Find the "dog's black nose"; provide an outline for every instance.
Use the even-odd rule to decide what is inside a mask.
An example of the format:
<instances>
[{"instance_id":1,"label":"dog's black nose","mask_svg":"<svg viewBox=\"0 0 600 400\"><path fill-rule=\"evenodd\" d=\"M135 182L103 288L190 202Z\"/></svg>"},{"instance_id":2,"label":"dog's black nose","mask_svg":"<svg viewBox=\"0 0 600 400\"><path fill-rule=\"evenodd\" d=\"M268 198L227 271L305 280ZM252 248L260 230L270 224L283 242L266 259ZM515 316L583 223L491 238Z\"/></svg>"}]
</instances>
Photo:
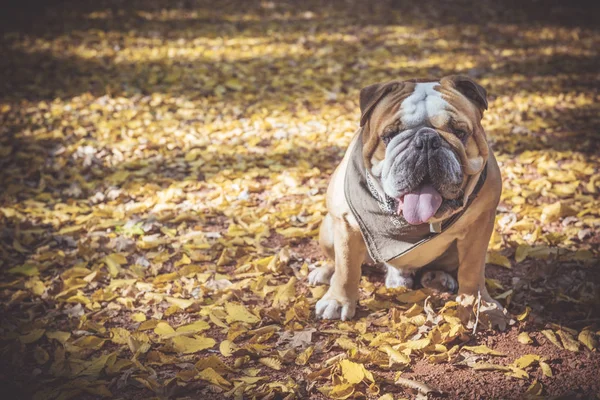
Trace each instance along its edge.
<instances>
[{"instance_id":1,"label":"dog's black nose","mask_svg":"<svg viewBox=\"0 0 600 400\"><path fill-rule=\"evenodd\" d=\"M421 151L425 151L434 150L441 146L441 139L438 134L434 129L430 128L421 128L415 135L414 139L413 144L415 148Z\"/></svg>"}]
</instances>

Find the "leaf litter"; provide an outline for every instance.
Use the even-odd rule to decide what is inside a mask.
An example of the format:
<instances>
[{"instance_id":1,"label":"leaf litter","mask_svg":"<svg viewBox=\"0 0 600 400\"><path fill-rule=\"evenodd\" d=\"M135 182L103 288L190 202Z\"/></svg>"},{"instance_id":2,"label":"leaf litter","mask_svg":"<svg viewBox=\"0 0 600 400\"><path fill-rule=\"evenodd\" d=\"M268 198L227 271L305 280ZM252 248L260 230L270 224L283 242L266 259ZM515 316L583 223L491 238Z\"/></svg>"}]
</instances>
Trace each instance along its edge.
<instances>
[{"instance_id":1,"label":"leaf litter","mask_svg":"<svg viewBox=\"0 0 600 400\"><path fill-rule=\"evenodd\" d=\"M131 15L106 6L40 13L38 28L9 27L0 41L7 54L0 62L4 77L0 101L2 173L0 263L2 377L35 399L124 397L289 398L396 398L433 395L440 391L458 398L476 394L490 396L494 383L502 387L501 398L559 394L565 384L596 394L599 386L585 377L598 368L599 200L597 54L600 37L594 29L549 23L528 24L534 8L515 11L517 21L506 20L500 6L490 5L485 17L473 6L478 24L444 6L374 6L306 3L304 10L286 2L214 4L197 0L190 9L174 4L128 5ZM488 255L488 290L514 313L517 323L506 332L473 331L463 324L452 297L425 290L385 290L378 269L365 267L358 317L351 322L316 322L312 308L327 288L307 286L308 270L327 262L314 243L324 214L327 182L357 126L359 88L376 81L458 73L470 74L490 92L490 108L483 121L503 172L504 190ZM440 19L438 8L456 17L460 24L430 25Z\"/></svg>"}]
</instances>

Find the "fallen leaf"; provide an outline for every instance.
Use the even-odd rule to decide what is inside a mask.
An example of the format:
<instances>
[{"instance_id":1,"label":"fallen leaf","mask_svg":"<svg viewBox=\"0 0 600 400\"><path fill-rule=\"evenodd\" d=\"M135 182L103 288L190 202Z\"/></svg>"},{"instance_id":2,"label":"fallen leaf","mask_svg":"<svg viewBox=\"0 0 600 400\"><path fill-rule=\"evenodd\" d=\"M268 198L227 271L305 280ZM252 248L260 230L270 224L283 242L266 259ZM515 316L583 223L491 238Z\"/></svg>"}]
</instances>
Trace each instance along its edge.
<instances>
[{"instance_id":1,"label":"fallen leaf","mask_svg":"<svg viewBox=\"0 0 600 400\"><path fill-rule=\"evenodd\" d=\"M195 337L191 338L184 336L177 336L170 339L174 350L179 353L188 354L195 353L209 348L213 348L216 343L214 339L205 337Z\"/></svg>"}]
</instances>

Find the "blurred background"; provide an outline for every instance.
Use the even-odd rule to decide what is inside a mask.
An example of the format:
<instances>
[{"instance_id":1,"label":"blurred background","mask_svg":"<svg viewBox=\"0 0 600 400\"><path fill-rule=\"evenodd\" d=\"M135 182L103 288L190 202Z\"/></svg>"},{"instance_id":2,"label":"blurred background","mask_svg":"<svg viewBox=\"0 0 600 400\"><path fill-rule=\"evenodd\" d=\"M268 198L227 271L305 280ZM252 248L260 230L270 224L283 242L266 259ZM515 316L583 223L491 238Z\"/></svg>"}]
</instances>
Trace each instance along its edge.
<instances>
[{"instance_id":1,"label":"blurred background","mask_svg":"<svg viewBox=\"0 0 600 400\"><path fill-rule=\"evenodd\" d=\"M555 348L539 331L564 326L574 338L586 329L598 332L600 291L599 250L600 40L599 7L591 2L550 0L481 1L214 1L100 0L92 1L7 1L0 14L0 229L2 378L26 394L55 383L55 342L40 337L44 332L82 330L80 319L111 304L111 326L133 331L129 311L146 306L137 287L111 286L111 280L128 278L147 283L190 263L213 278L185 283L179 277L154 284L154 292L187 298L226 299L223 280L235 285L246 277L248 263L286 250L285 257L301 279L303 262L314 266L326 261L313 240L325 211L324 196L329 176L341 158L359 122L358 94L361 88L375 82L466 73L487 89L490 106L482 121L503 171L504 191L488 259L489 287L512 312L529 315L508 333L495 335L491 341L524 354L529 350L514 339L520 331L530 332L542 351L552 355L557 380L538 374L547 395L599 395L596 380L600 359L582 343L578 352ZM421 365L412 370L416 377L437 376L437 385L459 397L473 396L517 398L532 381L500 380L477 374L444 374L444 366ZM173 370L156 368L155 375L135 369L104 384L113 395L122 388L125 398L152 394L171 395ZM249 293L236 299L247 305L263 304L265 294ZM73 360L105 354L106 349L84 348ZM106 395L100 385L85 384L87 396ZM311 297L304 279L295 283L297 293ZM293 273L269 276L271 285L281 284ZM170 304L153 303L145 312L164 312ZM86 280L72 281L86 271L99 274ZM126 382L131 373L139 378L133 390ZM204 386L194 386L192 393L209 393ZM133 301L118 303L108 292ZM381 282L378 271L365 279ZM304 387L306 397L319 394ZM69 391L63 387L46 398ZM224 335L209 331L219 341Z\"/></svg>"}]
</instances>

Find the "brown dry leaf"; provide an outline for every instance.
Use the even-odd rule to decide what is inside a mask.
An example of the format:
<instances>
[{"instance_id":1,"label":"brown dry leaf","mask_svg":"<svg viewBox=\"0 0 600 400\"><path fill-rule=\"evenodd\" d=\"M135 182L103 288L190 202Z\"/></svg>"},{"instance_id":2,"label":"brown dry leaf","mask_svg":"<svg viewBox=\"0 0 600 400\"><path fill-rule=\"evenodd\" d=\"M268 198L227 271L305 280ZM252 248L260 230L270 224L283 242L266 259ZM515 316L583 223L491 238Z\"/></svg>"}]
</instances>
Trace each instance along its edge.
<instances>
[{"instance_id":1,"label":"brown dry leaf","mask_svg":"<svg viewBox=\"0 0 600 400\"><path fill-rule=\"evenodd\" d=\"M484 345L481 345L477 346L463 346L462 349L465 350L478 354L492 355L497 356L504 356L504 354L500 352L491 349Z\"/></svg>"},{"instance_id":2,"label":"brown dry leaf","mask_svg":"<svg viewBox=\"0 0 600 400\"><path fill-rule=\"evenodd\" d=\"M492 371L496 370L501 371L505 371L510 372L511 368L506 366L495 364L483 362L478 362L480 363L475 363L469 364L470 367L477 371Z\"/></svg>"}]
</instances>

